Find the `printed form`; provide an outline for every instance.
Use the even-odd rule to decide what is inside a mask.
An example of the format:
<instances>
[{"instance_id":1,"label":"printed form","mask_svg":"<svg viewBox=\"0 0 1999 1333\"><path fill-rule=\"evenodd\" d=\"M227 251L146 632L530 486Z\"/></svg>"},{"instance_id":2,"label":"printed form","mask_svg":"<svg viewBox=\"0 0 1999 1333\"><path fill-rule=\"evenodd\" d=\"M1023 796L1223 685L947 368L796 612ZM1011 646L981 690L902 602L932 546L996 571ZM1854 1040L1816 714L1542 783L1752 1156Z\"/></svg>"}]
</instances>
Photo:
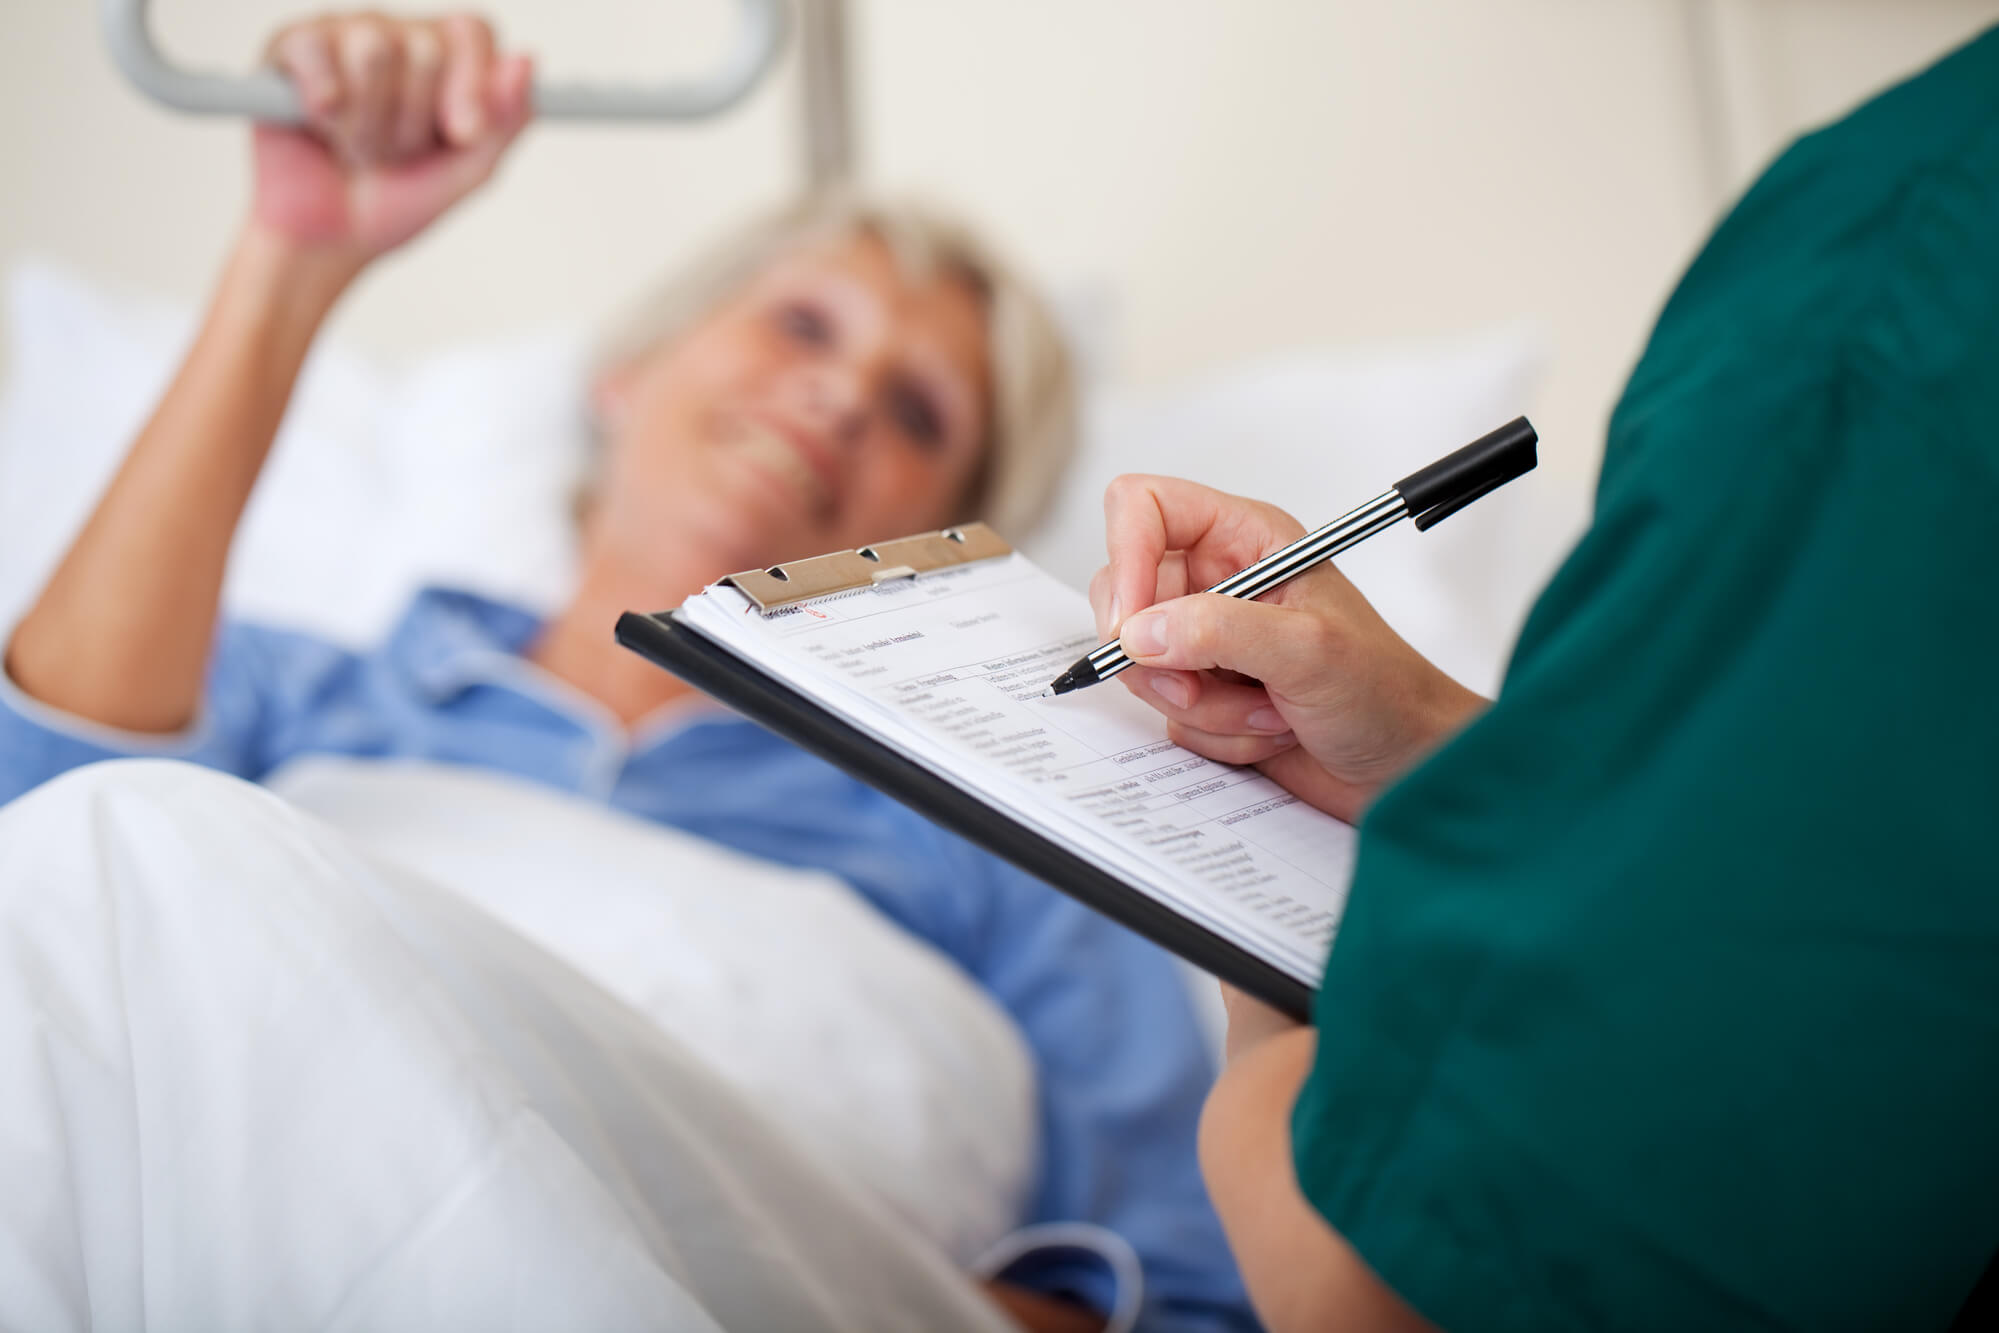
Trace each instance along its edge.
<instances>
[{"instance_id":1,"label":"printed form","mask_svg":"<svg viewBox=\"0 0 1999 1333\"><path fill-rule=\"evenodd\" d=\"M1343 907L1354 854L1354 831L1250 769L1217 764L1168 741L1164 719L1114 682L1056 697L1037 697L1054 677L1097 643L1087 600L1018 553L800 603L766 615L732 586L716 585L686 602L682 613L701 631L948 781L980 796L1118 877L1316 988Z\"/></svg>"}]
</instances>

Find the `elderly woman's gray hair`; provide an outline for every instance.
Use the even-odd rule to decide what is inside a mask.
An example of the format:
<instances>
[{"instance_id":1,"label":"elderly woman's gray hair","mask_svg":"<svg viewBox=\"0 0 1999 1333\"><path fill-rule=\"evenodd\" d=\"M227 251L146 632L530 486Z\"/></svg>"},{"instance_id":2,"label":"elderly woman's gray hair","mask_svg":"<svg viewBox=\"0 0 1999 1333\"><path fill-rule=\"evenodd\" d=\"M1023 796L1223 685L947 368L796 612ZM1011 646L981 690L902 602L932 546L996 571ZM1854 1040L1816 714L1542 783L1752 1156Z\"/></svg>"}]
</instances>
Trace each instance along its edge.
<instances>
[{"instance_id":1,"label":"elderly woman's gray hair","mask_svg":"<svg viewBox=\"0 0 1999 1333\"><path fill-rule=\"evenodd\" d=\"M984 519L1004 534L1018 538L1039 521L1074 451L1078 430L1073 360L1040 296L968 229L921 206L836 196L810 198L730 234L727 240L681 271L615 326L596 356L599 370L634 359L698 321L779 257L811 243L859 233L875 237L888 247L906 273L921 279L941 270L963 277L979 294L985 306L992 392L991 430L984 464L956 520Z\"/></svg>"}]
</instances>

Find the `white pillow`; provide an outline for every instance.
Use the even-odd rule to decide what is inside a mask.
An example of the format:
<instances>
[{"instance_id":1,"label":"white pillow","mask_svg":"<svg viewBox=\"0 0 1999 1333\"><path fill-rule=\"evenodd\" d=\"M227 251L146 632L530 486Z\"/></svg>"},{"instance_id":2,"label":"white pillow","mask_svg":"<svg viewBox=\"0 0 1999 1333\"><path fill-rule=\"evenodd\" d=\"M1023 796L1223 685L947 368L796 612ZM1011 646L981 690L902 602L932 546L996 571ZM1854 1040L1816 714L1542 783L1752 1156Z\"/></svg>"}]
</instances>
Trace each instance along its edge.
<instances>
[{"instance_id":1,"label":"white pillow","mask_svg":"<svg viewBox=\"0 0 1999 1333\"><path fill-rule=\"evenodd\" d=\"M577 330L552 330L449 349L394 377L330 341L315 348L244 520L231 559L224 604L232 613L308 629L357 646L378 638L419 583L445 580L546 609L566 594L575 570L569 503L587 448L581 390L586 340ZM117 294L51 264L28 261L11 272L6 286L7 383L0 395L0 624L12 624L42 585L146 419L193 332L191 312Z\"/></svg>"}]
</instances>

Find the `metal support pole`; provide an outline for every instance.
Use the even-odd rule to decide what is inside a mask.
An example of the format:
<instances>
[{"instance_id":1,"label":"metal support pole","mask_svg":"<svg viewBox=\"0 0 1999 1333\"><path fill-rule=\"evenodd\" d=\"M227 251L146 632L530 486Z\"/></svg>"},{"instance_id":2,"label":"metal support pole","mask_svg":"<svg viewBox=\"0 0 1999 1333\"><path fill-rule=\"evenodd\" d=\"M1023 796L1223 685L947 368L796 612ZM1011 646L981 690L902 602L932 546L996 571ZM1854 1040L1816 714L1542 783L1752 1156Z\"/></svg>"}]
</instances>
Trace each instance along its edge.
<instances>
[{"instance_id":1,"label":"metal support pole","mask_svg":"<svg viewBox=\"0 0 1999 1333\"><path fill-rule=\"evenodd\" d=\"M848 8L846 0L797 0L805 176L808 189L817 192L850 185L856 174L856 150L852 111Z\"/></svg>"}]
</instances>

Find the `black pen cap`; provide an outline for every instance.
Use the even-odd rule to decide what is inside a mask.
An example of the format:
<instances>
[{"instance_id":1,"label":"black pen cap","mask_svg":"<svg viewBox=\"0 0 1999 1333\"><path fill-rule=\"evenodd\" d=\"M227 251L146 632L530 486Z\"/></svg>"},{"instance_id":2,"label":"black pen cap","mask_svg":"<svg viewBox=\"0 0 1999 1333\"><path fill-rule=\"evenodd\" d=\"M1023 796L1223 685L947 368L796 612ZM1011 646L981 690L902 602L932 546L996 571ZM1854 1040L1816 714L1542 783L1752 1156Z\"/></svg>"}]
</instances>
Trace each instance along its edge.
<instances>
[{"instance_id":1,"label":"black pen cap","mask_svg":"<svg viewBox=\"0 0 1999 1333\"><path fill-rule=\"evenodd\" d=\"M1400 494L1417 528L1426 529L1474 500L1535 468L1538 436L1526 418L1520 417L1396 483L1394 489Z\"/></svg>"}]
</instances>

